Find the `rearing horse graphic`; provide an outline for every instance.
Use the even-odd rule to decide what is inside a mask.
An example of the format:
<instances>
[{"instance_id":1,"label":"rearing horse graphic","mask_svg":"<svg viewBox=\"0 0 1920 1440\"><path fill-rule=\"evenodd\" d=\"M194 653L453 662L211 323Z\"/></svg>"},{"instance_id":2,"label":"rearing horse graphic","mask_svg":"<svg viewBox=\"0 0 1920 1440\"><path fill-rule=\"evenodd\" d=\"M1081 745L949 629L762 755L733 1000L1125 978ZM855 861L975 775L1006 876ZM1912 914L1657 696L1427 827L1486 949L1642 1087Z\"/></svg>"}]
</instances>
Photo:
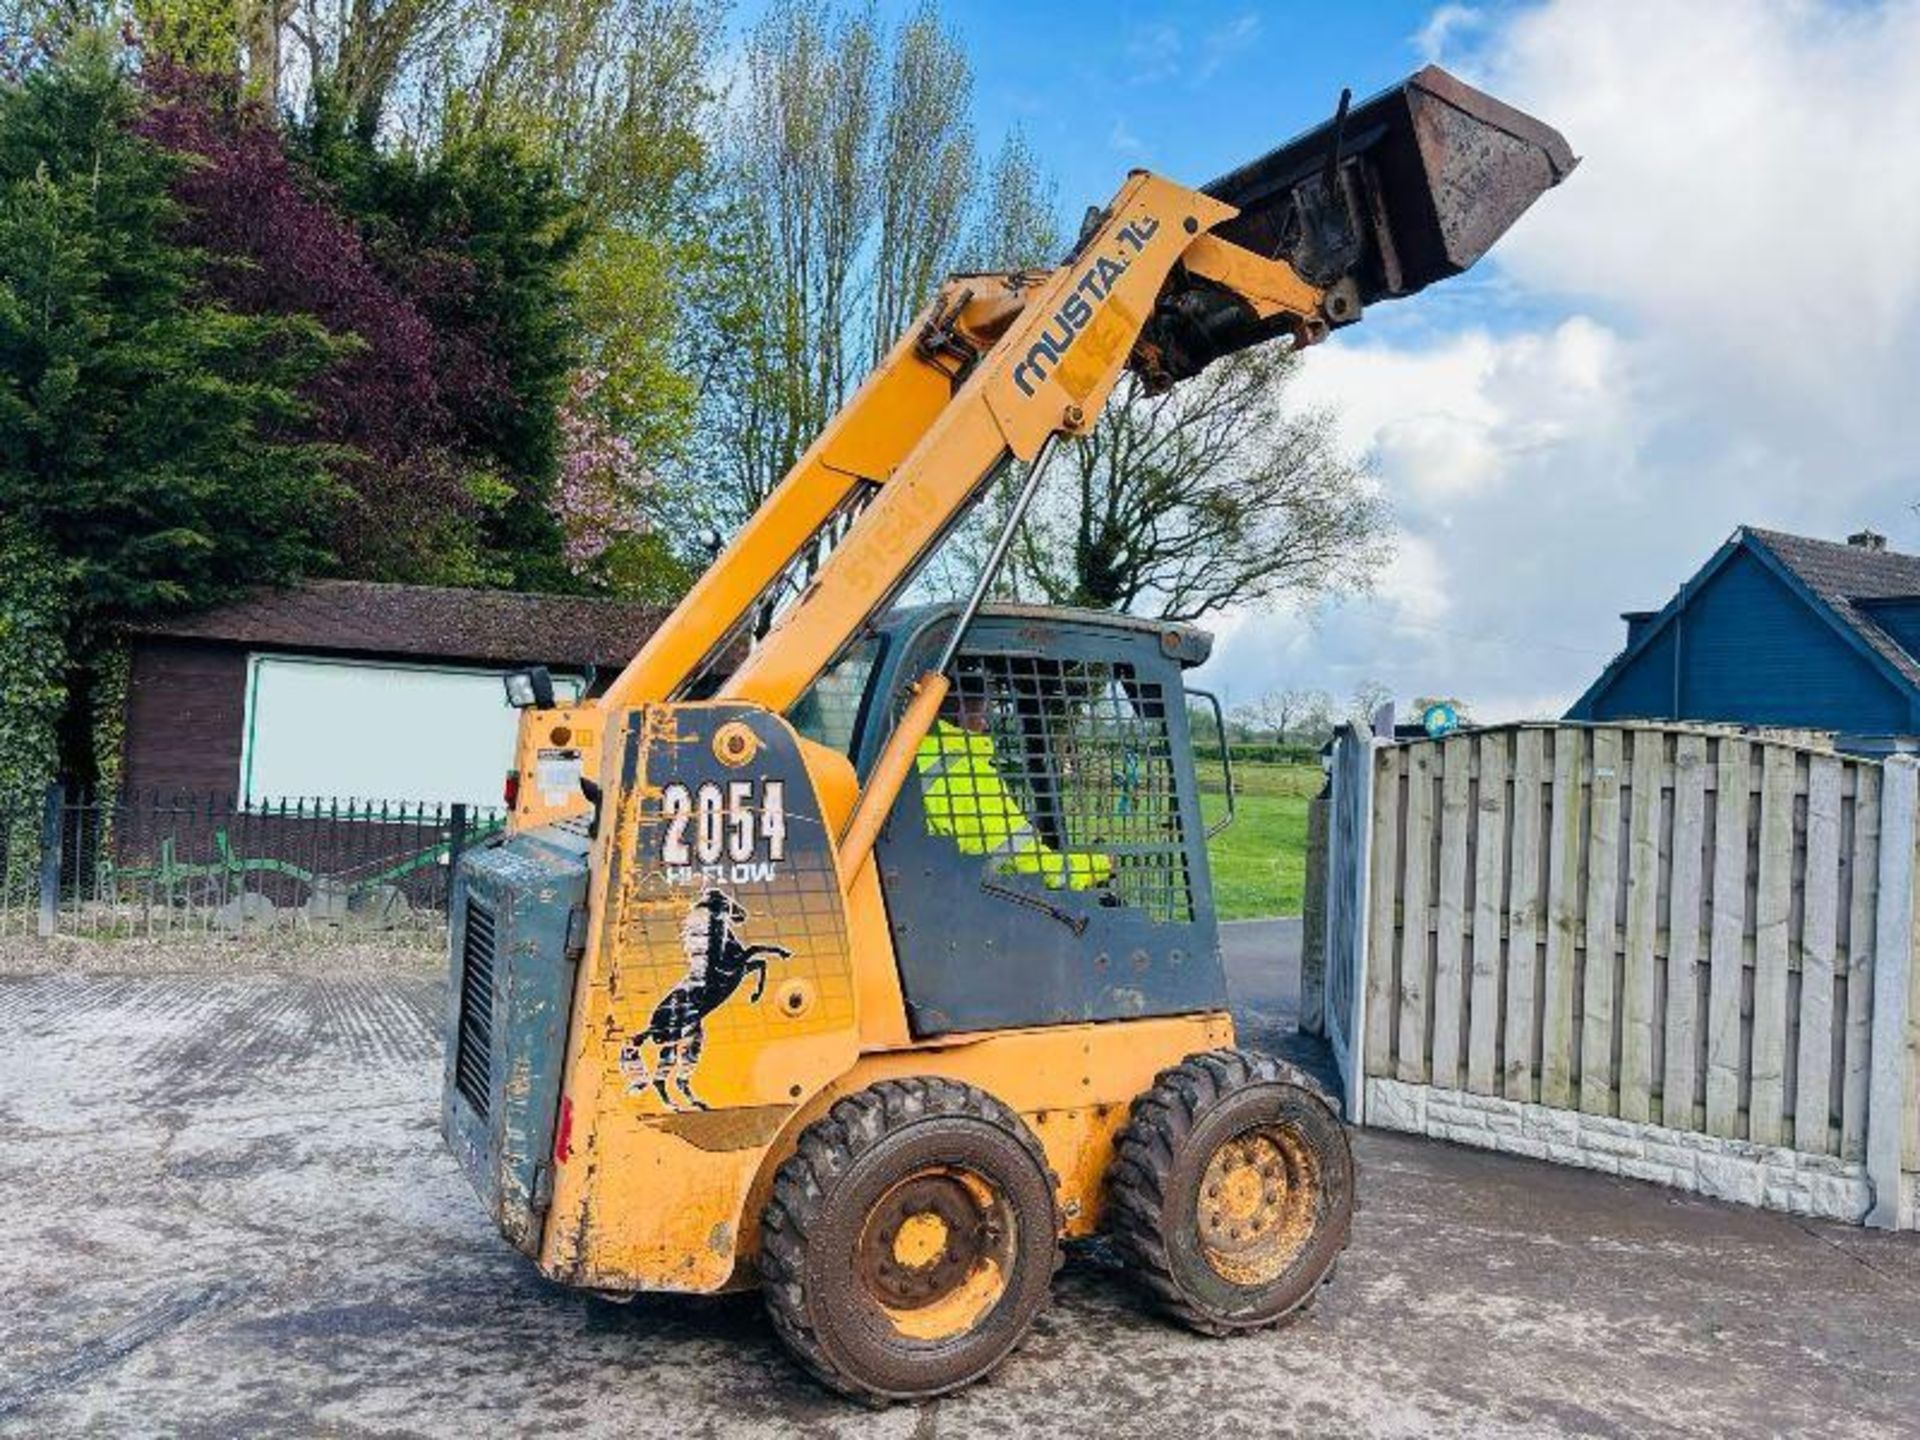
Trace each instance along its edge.
<instances>
[{"instance_id":1,"label":"rearing horse graphic","mask_svg":"<svg viewBox=\"0 0 1920 1440\"><path fill-rule=\"evenodd\" d=\"M733 928L748 919L746 910L721 890L709 889L690 909L681 926L682 947L688 962L688 974L657 1003L646 1030L632 1036L621 1049L620 1066L631 1078L629 1093L639 1093L650 1084L670 1110L710 1108L692 1090L692 1079L703 1049L705 1019L735 994L750 972L756 980L747 1003L758 1003L764 994L767 970L765 957L788 959L791 951L780 945L743 943ZM650 1042L656 1049L650 1066L644 1050Z\"/></svg>"}]
</instances>

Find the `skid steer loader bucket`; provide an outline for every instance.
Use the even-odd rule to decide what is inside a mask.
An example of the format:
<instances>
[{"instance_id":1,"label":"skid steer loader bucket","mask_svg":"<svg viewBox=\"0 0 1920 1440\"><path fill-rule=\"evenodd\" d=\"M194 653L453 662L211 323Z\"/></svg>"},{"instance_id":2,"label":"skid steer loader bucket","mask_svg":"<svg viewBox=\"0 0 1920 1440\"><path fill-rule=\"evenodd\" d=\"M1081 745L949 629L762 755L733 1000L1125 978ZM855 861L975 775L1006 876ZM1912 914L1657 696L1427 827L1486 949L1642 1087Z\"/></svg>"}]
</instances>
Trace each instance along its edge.
<instances>
[{"instance_id":1,"label":"skid steer loader bucket","mask_svg":"<svg viewBox=\"0 0 1920 1440\"><path fill-rule=\"evenodd\" d=\"M1300 137L1204 187L1206 193L1238 208L1242 213L1216 230L1222 238L1266 256L1287 259L1306 280L1323 288L1351 280L1353 307L1338 323L1358 318L1358 307L1378 300L1409 295L1472 266L1539 196L1562 180L1577 163L1566 140L1553 128L1489 96L1431 65Z\"/></svg>"}]
</instances>

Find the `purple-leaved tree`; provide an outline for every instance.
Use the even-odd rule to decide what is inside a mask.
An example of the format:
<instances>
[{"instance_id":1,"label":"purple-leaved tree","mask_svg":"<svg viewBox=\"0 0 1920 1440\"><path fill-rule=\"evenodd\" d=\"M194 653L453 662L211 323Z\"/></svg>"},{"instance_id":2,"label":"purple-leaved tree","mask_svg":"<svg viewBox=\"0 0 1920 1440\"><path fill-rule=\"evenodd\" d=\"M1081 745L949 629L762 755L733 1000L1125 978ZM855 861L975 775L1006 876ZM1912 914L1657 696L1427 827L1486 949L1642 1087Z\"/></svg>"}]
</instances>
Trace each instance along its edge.
<instances>
[{"instance_id":1,"label":"purple-leaved tree","mask_svg":"<svg viewBox=\"0 0 1920 1440\"><path fill-rule=\"evenodd\" d=\"M198 74L152 59L142 72L150 101L137 126L150 140L191 160L174 185L184 213L182 238L210 257L205 282L229 307L247 314L308 314L353 344L340 360L308 387L312 437L342 447L335 468L353 495L333 542L345 570L372 578L434 579L445 572L445 548L476 506L474 476L453 445L448 391L465 405L499 398L485 359L455 352L459 365L444 369L448 349L417 301L380 270L354 225L319 187L290 163L272 117L259 103L241 96L235 79ZM445 292L461 285L442 258L407 276L415 292Z\"/></svg>"}]
</instances>

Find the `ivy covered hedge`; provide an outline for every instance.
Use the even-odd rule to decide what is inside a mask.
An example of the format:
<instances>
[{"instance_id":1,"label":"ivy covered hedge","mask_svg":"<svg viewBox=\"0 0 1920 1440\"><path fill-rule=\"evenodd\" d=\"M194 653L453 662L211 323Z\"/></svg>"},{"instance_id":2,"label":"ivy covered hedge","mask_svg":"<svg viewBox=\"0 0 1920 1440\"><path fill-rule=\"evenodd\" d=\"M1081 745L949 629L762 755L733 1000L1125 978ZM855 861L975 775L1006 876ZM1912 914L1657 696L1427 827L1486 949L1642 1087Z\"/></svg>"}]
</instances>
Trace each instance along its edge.
<instances>
[{"instance_id":1,"label":"ivy covered hedge","mask_svg":"<svg viewBox=\"0 0 1920 1440\"><path fill-rule=\"evenodd\" d=\"M74 567L21 525L0 520L0 805L39 795L58 773L58 726L67 701L68 665L66 642Z\"/></svg>"}]
</instances>

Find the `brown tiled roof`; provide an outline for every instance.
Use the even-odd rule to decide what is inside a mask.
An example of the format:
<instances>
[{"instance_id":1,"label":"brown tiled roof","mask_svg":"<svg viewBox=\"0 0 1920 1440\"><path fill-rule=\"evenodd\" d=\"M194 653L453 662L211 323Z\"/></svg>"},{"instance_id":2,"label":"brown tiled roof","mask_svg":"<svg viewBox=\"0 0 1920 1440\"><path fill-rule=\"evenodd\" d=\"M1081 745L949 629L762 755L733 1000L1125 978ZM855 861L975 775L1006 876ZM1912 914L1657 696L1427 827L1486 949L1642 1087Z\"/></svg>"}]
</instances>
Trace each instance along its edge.
<instances>
[{"instance_id":1,"label":"brown tiled roof","mask_svg":"<svg viewBox=\"0 0 1920 1440\"><path fill-rule=\"evenodd\" d=\"M625 664L668 615L663 606L608 599L318 579L271 590L214 609L143 625L142 632L255 646L481 661L510 665L533 663L617 667Z\"/></svg>"}]
</instances>

